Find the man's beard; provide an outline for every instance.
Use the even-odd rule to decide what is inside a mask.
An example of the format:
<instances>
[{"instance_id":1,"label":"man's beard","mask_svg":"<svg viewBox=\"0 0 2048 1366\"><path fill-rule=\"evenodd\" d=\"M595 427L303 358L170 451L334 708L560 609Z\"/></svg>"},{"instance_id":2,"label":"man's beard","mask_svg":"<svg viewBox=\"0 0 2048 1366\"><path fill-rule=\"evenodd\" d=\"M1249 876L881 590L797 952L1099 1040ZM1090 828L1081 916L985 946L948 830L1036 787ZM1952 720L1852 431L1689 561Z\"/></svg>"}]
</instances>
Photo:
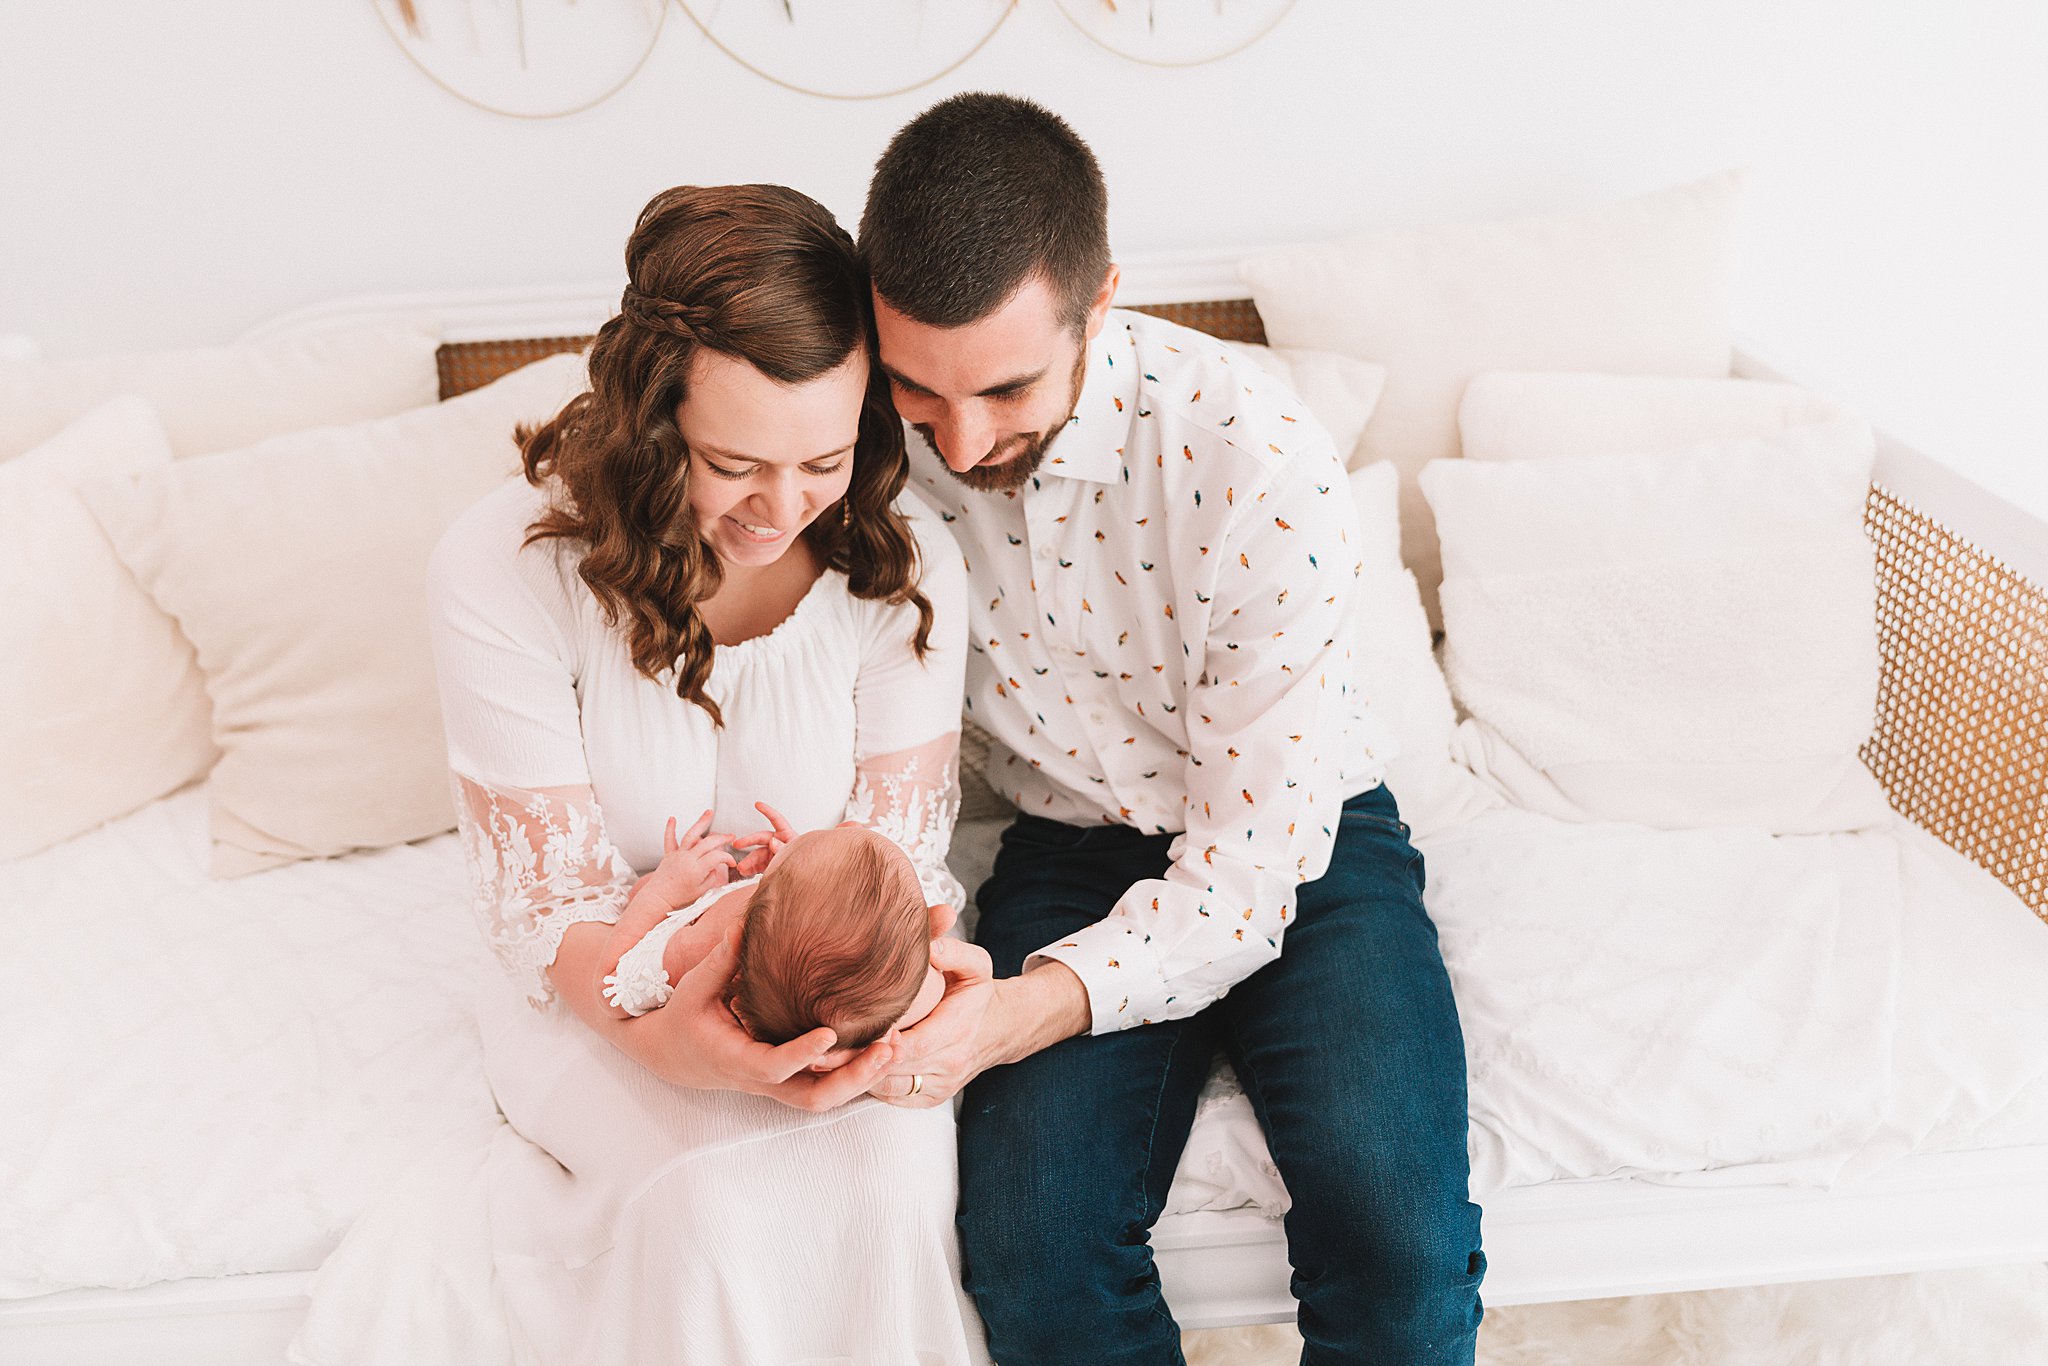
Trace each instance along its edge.
<instances>
[{"instance_id":1,"label":"man's beard","mask_svg":"<svg viewBox=\"0 0 2048 1366\"><path fill-rule=\"evenodd\" d=\"M1087 354L1085 339L1077 356L1071 378L1068 412L1053 428L1023 437L1020 452L999 462L984 461L963 472L948 468L957 481L977 492L1005 493L1021 489L1039 469L1051 444L1070 425L1084 383ZM935 453L940 453L929 424L912 424Z\"/></svg>"}]
</instances>

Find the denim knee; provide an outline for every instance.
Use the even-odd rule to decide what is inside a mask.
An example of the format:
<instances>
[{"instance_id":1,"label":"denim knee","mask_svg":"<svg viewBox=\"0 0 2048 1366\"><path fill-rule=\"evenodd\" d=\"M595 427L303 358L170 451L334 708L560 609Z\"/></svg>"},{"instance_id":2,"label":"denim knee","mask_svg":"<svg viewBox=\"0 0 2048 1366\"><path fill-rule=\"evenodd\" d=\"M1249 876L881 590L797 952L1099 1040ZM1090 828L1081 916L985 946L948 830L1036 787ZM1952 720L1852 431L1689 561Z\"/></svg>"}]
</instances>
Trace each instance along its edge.
<instances>
[{"instance_id":1,"label":"denim knee","mask_svg":"<svg viewBox=\"0 0 2048 1366\"><path fill-rule=\"evenodd\" d=\"M1173 1330L1159 1290L1151 1252L1142 1229L1116 1227L1112 1211L1083 1208L1081 1201L1053 1199L1025 1209L962 1208L957 1220L962 1242L964 1281L982 1314L992 1355L1004 1363L1101 1362L1124 1359L1123 1350L1147 1352L1131 1360L1159 1360L1144 1344Z\"/></svg>"},{"instance_id":2,"label":"denim knee","mask_svg":"<svg viewBox=\"0 0 2048 1366\"><path fill-rule=\"evenodd\" d=\"M1487 1262L1480 1246L1479 1209L1463 1199L1415 1202L1382 1198L1363 1206L1341 1199L1323 1200L1316 1191L1296 1203L1288 1217L1290 1252L1296 1267L1292 1288L1301 1305L1300 1324L1311 1350L1304 1361L1378 1361L1455 1366L1473 1361L1482 1309L1479 1291Z\"/></svg>"}]
</instances>

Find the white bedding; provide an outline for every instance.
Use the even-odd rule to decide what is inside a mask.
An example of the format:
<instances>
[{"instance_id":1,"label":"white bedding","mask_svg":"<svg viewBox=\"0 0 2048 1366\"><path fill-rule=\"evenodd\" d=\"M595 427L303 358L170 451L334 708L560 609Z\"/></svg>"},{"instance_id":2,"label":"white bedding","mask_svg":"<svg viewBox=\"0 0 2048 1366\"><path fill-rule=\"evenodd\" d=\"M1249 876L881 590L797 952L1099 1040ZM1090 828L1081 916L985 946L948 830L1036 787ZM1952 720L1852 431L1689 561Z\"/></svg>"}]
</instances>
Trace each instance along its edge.
<instances>
[{"instance_id":1,"label":"white bedding","mask_svg":"<svg viewBox=\"0 0 2048 1366\"><path fill-rule=\"evenodd\" d=\"M194 786L0 871L0 1033L6 1098L0 1137L0 1296L317 1266L368 1202L414 1150L493 1127L498 1118L481 1073L470 1000L480 942L468 915L459 850L452 836L215 883L206 878L205 790Z\"/></svg>"},{"instance_id":2,"label":"white bedding","mask_svg":"<svg viewBox=\"0 0 2048 1366\"><path fill-rule=\"evenodd\" d=\"M1668 833L1638 826L1569 824L1509 809L1423 840L1432 910L1459 1003L1468 1056L1474 1198L1552 1179L1629 1175L1673 1184L1835 1183L1912 1153L2048 1144L2048 929L1991 876L1914 825L1856 835L1774 838L1746 829ZM1255 1206L1277 1219L1290 1203L1246 1101L1227 1071L1211 1079L1167 1211Z\"/></svg>"},{"instance_id":3,"label":"white bedding","mask_svg":"<svg viewBox=\"0 0 2048 1366\"><path fill-rule=\"evenodd\" d=\"M2048 1141L2048 930L1988 876L1919 832L1772 840L1749 831L1661 832L1630 826L1578 826L1506 810L1425 840L1430 895L1464 1016L1472 1077L1474 1190L1623 1172L1676 1181L1837 1180L1904 1153ZM421 1154L479 1151L498 1118L482 1082L467 989L481 951L464 902L460 855L452 836L215 883L205 880L204 793L192 789L7 869L0 901L0 1020L9 1104L0 1122L0 1296L319 1265L374 1194ZM1167 1211L1258 1207L1277 1218L1288 1202L1245 1101L1226 1072L1211 1081ZM985 871L1001 821L962 824L953 865L971 890Z\"/></svg>"}]
</instances>

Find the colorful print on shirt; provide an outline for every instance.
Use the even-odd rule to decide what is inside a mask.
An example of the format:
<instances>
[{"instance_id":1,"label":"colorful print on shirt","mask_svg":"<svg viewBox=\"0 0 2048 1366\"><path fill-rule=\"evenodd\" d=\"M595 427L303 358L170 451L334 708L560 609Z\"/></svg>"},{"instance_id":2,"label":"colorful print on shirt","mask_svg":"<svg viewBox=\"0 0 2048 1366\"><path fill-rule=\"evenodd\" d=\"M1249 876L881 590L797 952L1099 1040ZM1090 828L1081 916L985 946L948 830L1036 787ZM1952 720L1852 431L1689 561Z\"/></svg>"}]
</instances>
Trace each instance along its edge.
<instances>
[{"instance_id":1,"label":"colorful print on shirt","mask_svg":"<svg viewBox=\"0 0 2048 1366\"><path fill-rule=\"evenodd\" d=\"M919 436L911 432L913 490L946 516L967 560L970 583L968 713L994 737L989 780L1023 810L1072 824L1109 822L1176 836L1168 875L1132 886L1107 919L1041 951L1071 967L1088 987L1096 1032L1194 1013L1278 954L1297 885L1325 871L1342 800L1379 782L1383 735L1351 685L1350 619L1360 537L1344 471L1327 435L1284 386L1210 337L1148 316L1114 309L1092 348L1076 414L1026 488L1007 494L974 493L958 483Z\"/></svg>"}]
</instances>

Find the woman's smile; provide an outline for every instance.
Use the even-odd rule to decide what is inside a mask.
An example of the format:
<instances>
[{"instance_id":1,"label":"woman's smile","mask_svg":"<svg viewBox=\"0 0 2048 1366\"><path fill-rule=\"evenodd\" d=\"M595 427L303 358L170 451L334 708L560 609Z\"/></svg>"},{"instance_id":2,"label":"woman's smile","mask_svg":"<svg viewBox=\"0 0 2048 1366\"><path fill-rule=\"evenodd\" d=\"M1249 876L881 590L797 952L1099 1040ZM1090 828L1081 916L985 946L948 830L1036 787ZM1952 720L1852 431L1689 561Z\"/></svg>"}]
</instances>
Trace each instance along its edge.
<instances>
[{"instance_id":1,"label":"woman's smile","mask_svg":"<svg viewBox=\"0 0 2048 1366\"><path fill-rule=\"evenodd\" d=\"M785 535L784 531L769 525L756 524L728 515L725 520L740 531L748 539L759 544L770 544L779 540Z\"/></svg>"}]
</instances>

